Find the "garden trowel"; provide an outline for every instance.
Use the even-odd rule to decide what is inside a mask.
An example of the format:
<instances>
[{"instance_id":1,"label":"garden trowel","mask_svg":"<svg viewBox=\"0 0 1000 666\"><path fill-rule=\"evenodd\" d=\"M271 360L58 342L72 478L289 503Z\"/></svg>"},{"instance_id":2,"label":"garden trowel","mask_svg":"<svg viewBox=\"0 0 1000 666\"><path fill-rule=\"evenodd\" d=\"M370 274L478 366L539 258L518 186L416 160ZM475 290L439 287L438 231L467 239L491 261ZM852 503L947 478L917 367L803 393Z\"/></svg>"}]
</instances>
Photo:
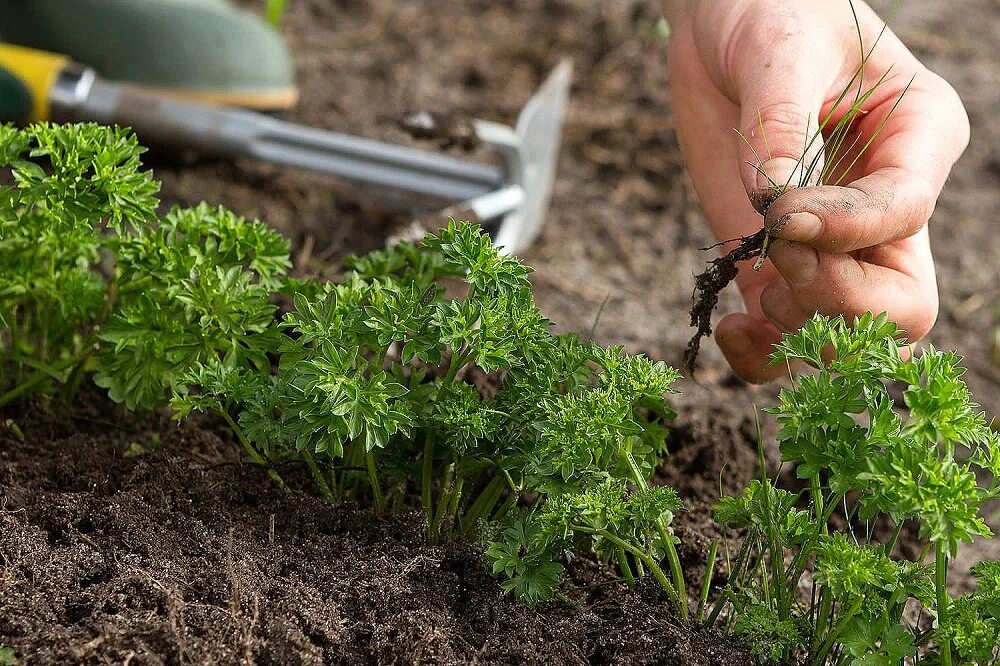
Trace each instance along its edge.
<instances>
[{"instance_id":1,"label":"garden trowel","mask_svg":"<svg viewBox=\"0 0 1000 666\"><path fill-rule=\"evenodd\" d=\"M501 165L481 163L434 152L293 124L260 113L186 101L135 86L103 80L93 69L76 64L63 56L0 43L0 114L5 119L26 121L91 122L132 127L144 144L191 148L203 154L224 157L249 157L277 164L323 172L369 186L393 190L426 207L428 200L455 203L452 212L477 221L495 222L494 242L508 254L523 252L541 231L551 193L572 68L567 60L559 64L523 108L514 127L477 119L472 125L477 138L497 152Z\"/></svg>"}]
</instances>

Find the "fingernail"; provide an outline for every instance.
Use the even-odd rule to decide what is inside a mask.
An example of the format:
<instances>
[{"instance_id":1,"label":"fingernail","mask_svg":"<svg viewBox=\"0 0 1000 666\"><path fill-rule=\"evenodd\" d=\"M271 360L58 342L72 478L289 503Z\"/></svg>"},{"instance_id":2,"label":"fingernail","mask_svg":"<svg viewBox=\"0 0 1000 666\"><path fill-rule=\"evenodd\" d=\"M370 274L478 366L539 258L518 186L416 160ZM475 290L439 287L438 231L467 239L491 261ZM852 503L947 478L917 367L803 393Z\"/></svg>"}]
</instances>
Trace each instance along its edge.
<instances>
[{"instance_id":1,"label":"fingernail","mask_svg":"<svg viewBox=\"0 0 1000 666\"><path fill-rule=\"evenodd\" d=\"M798 160L787 157L777 157L766 161L761 166L756 175L756 182L758 190L771 190L777 185L779 189L784 189L786 185L792 187L798 184L797 173L801 171L801 165Z\"/></svg>"},{"instance_id":2,"label":"fingernail","mask_svg":"<svg viewBox=\"0 0 1000 666\"><path fill-rule=\"evenodd\" d=\"M798 284L809 283L815 276L818 270L819 256L815 249L800 243L788 241L780 241L772 244L769 257L777 270L789 283Z\"/></svg>"},{"instance_id":3,"label":"fingernail","mask_svg":"<svg viewBox=\"0 0 1000 666\"><path fill-rule=\"evenodd\" d=\"M727 350L729 354L737 356L743 356L751 353L754 348L753 342L747 333L739 329L735 329L727 334L719 340L719 344Z\"/></svg>"},{"instance_id":4,"label":"fingernail","mask_svg":"<svg viewBox=\"0 0 1000 666\"><path fill-rule=\"evenodd\" d=\"M809 242L817 238L820 234L822 230L822 222L818 216L809 212L797 212L785 216L785 221L780 230L779 236L783 239L792 241Z\"/></svg>"}]
</instances>

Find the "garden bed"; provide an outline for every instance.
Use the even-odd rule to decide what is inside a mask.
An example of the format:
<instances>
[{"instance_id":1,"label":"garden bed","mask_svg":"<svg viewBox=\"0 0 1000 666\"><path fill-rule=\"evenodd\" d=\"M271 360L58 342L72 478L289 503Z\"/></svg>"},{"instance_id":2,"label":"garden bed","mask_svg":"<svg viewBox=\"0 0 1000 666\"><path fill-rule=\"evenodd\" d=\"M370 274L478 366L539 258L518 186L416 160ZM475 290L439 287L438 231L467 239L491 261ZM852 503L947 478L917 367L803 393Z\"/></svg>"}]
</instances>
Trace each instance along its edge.
<instances>
[{"instance_id":1,"label":"garden bed","mask_svg":"<svg viewBox=\"0 0 1000 666\"><path fill-rule=\"evenodd\" d=\"M652 585L629 593L609 570L583 560L571 569L570 599L528 608L505 597L472 545L427 546L420 515L380 518L362 508L330 509L303 475L290 497L274 488L262 470L235 462L230 432L211 418L180 426L159 416L136 420L91 390L82 404L55 412L12 413L25 441L0 425L0 553L5 593L0 602L0 640L40 663L127 661L133 662L304 663L746 663L746 658L724 640L683 630ZM552 213L541 242L527 254L540 307L564 330L595 331L598 339L680 365L693 275L706 258L695 249L710 241L684 179L671 129L661 45L652 30L656 3L528 2L500 6L496 3L295 0L285 30L299 63L304 99L292 119L384 139L411 141L397 123L409 110L440 110L509 121L550 66L564 53L576 58L575 85ZM969 384L987 412L1000 413L1000 382L989 349L998 277L996 236L1000 122L996 120L998 62L988 39L948 19L946 10L929 1L908 4L894 27L930 65L953 80L969 107L974 127L973 145L946 191L933 224L944 305L932 342L965 352ZM335 274L342 255L379 246L402 220L381 214L325 179L248 163L177 163L159 157L152 164L164 182L163 203L220 202L247 216L261 217L291 238L299 272ZM757 458L752 404L774 404L776 389L746 387L732 377L711 344L697 383L683 382L664 478L693 509L679 518L682 560L696 590L713 529L707 508L723 491L736 493L753 477ZM975 545L962 553L972 561L999 555ZM1000 10L981 0L977 9L997 26Z\"/></svg>"},{"instance_id":2,"label":"garden bed","mask_svg":"<svg viewBox=\"0 0 1000 666\"><path fill-rule=\"evenodd\" d=\"M630 593L613 572L584 561L571 570L571 599L528 607L504 595L483 563L481 552L469 545L427 546L419 513L384 519L357 507L330 508L304 473L289 497L277 489L261 469L232 460L228 433L209 424L179 426L157 418L123 422L114 419L115 406L92 394L87 407L53 414L35 412L20 420L27 444L2 436L5 511L0 518L0 548L8 578L0 610L0 641L13 644L34 663L121 663L133 655L133 663L437 663L582 664L587 663L744 664L747 657L734 644L683 628L653 585ZM717 458L714 442L724 438L738 444L729 451L751 471L756 454L740 416L709 425L697 418L675 444L698 461ZM683 560L697 577L704 566L706 512L697 512L694 523L679 529Z\"/></svg>"}]
</instances>

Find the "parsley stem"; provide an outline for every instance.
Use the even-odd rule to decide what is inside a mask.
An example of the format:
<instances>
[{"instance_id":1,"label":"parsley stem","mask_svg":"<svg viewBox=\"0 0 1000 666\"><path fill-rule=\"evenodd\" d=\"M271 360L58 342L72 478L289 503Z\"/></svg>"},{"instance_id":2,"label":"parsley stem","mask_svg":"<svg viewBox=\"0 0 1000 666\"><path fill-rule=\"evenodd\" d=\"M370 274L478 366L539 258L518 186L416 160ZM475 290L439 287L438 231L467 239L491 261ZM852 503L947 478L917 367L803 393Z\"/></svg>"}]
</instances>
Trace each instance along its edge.
<instances>
[{"instance_id":1,"label":"parsley stem","mask_svg":"<svg viewBox=\"0 0 1000 666\"><path fill-rule=\"evenodd\" d=\"M854 602L848 609L837 623L831 630L812 663L816 666L823 666L837 638L853 617L861 607L865 599L863 596L858 596ZM947 666L951 666L949 661Z\"/></svg>"},{"instance_id":2,"label":"parsley stem","mask_svg":"<svg viewBox=\"0 0 1000 666\"><path fill-rule=\"evenodd\" d=\"M619 568L629 588L635 588L635 578L633 574L632 569L628 561L627 555L623 549L619 547L615 550Z\"/></svg>"},{"instance_id":3,"label":"parsley stem","mask_svg":"<svg viewBox=\"0 0 1000 666\"><path fill-rule=\"evenodd\" d=\"M454 470L455 466L453 462L447 466L442 484L442 489L437 508L430 526L430 534L432 542L439 538L440 527L447 509L451 500L451 493L454 492Z\"/></svg>"},{"instance_id":4,"label":"parsley stem","mask_svg":"<svg viewBox=\"0 0 1000 666\"><path fill-rule=\"evenodd\" d=\"M658 526L662 538L666 543L666 552L669 564L678 592L678 610L682 619L687 620L689 616L689 612L685 581L683 575L683 571L673 539L672 534L668 533L661 522Z\"/></svg>"},{"instance_id":5,"label":"parsley stem","mask_svg":"<svg viewBox=\"0 0 1000 666\"><path fill-rule=\"evenodd\" d=\"M371 488L373 502L376 512L381 513L385 511L385 503L378 477L374 452L368 451L365 456L367 470Z\"/></svg>"},{"instance_id":6,"label":"parsley stem","mask_svg":"<svg viewBox=\"0 0 1000 666\"><path fill-rule=\"evenodd\" d=\"M716 562L718 547L718 539L713 539L711 542L706 564L706 569L702 584L701 592L696 612L695 622L700 625L703 621L711 586Z\"/></svg>"},{"instance_id":7,"label":"parsley stem","mask_svg":"<svg viewBox=\"0 0 1000 666\"><path fill-rule=\"evenodd\" d=\"M14 354L18 354L21 346L17 316L18 308L15 304L11 309L7 325L10 335L10 348ZM17 382L21 381L23 377L23 367L19 364L17 370Z\"/></svg>"},{"instance_id":8,"label":"parsley stem","mask_svg":"<svg viewBox=\"0 0 1000 666\"><path fill-rule=\"evenodd\" d=\"M817 613L812 650L818 650L821 641L821 637L827 629L827 623L831 618L833 607L833 599L828 587L824 585L820 590L820 595L819 602L817 606Z\"/></svg>"},{"instance_id":9,"label":"parsley stem","mask_svg":"<svg viewBox=\"0 0 1000 666\"><path fill-rule=\"evenodd\" d=\"M817 473L810 478L810 490L814 505L814 512L817 517L821 516L824 512L824 501L822 491L820 484L819 474ZM824 520L820 526L823 533L826 534L828 530Z\"/></svg>"},{"instance_id":10,"label":"parsley stem","mask_svg":"<svg viewBox=\"0 0 1000 666\"><path fill-rule=\"evenodd\" d=\"M33 390L46 381L54 378L62 382L61 373L75 365L91 354L92 349L85 349L84 351L71 358L55 365L48 365L43 369L39 367L34 375L0 396L0 407L3 407Z\"/></svg>"},{"instance_id":11,"label":"parsley stem","mask_svg":"<svg viewBox=\"0 0 1000 666\"><path fill-rule=\"evenodd\" d=\"M501 474L495 473L483 490L466 510L461 522L460 529L462 535L469 536L479 520L490 513L497 504L504 489L508 487L507 479Z\"/></svg>"},{"instance_id":12,"label":"parsley stem","mask_svg":"<svg viewBox=\"0 0 1000 666\"><path fill-rule=\"evenodd\" d=\"M72 366L64 384L63 393L66 399L71 398L77 391L84 375L84 370L88 359L93 355L96 350L94 342L88 343L86 353Z\"/></svg>"},{"instance_id":13,"label":"parsley stem","mask_svg":"<svg viewBox=\"0 0 1000 666\"><path fill-rule=\"evenodd\" d=\"M444 381L450 383L454 381L459 371L475 357L475 351L469 348L464 346L459 351L455 351L449 363L449 369Z\"/></svg>"},{"instance_id":14,"label":"parsley stem","mask_svg":"<svg viewBox=\"0 0 1000 666\"><path fill-rule=\"evenodd\" d=\"M450 503L447 514L449 519L449 528L453 529L456 523L458 509L462 496L464 486L465 478L464 476L459 476L455 485L454 492L451 494Z\"/></svg>"},{"instance_id":15,"label":"parsley stem","mask_svg":"<svg viewBox=\"0 0 1000 666\"><path fill-rule=\"evenodd\" d=\"M422 502L425 510L427 534L428 538L432 536L430 532L433 519L433 465L434 443L434 435L432 430L428 429L425 436L422 471Z\"/></svg>"},{"instance_id":16,"label":"parsley stem","mask_svg":"<svg viewBox=\"0 0 1000 666\"><path fill-rule=\"evenodd\" d=\"M668 579L653 557L646 552L626 542L610 532L576 525L572 525L574 531L600 536L602 538L632 554L637 560L643 562L650 570L657 581L677 608L681 606L677 591Z\"/></svg>"},{"instance_id":17,"label":"parsley stem","mask_svg":"<svg viewBox=\"0 0 1000 666\"><path fill-rule=\"evenodd\" d=\"M314 478L319 486L322 493L328 500L335 501L335 496L326 480L325 476L319 467L311 451L307 448L303 448L302 453L307 465L312 473Z\"/></svg>"},{"instance_id":18,"label":"parsley stem","mask_svg":"<svg viewBox=\"0 0 1000 666\"><path fill-rule=\"evenodd\" d=\"M938 628L944 626L948 619L950 598L947 589L948 563L948 552L944 543L940 541L934 543L935 553L935 582L937 621ZM942 666L952 666L951 639L946 639L939 647Z\"/></svg>"},{"instance_id":19,"label":"parsley stem","mask_svg":"<svg viewBox=\"0 0 1000 666\"><path fill-rule=\"evenodd\" d=\"M894 528L889 540L885 543L885 552L886 556L890 556L897 542L900 535L904 520L898 520L894 526Z\"/></svg>"},{"instance_id":20,"label":"parsley stem","mask_svg":"<svg viewBox=\"0 0 1000 666\"><path fill-rule=\"evenodd\" d=\"M283 480L277 472L264 457L246 438L242 430L232 418L225 409L219 409L218 412L230 427L253 462L266 468L269 476L283 491L289 492L289 489Z\"/></svg>"},{"instance_id":21,"label":"parsley stem","mask_svg":"<svg viewBox=\"0 0 1000 666\"><path fill-rule=\"evenodd\" d=\"M816 527L808 541L802 547L789 568L792 573L786 580L786 584L791 592L786 598L788 606L785 616L790 612L791 603L794 596L794 590L798 588L798 583L805 570L809 558L813 553L818 540L834 511L846 493L837 493L826 504L822 513L819 517Z\"/></svg>"},{"instance_id":22,"label":"parsley stem","mask_svg":"<svg viewBox=\"0 0 1000 666\"><path fill-rule=\"evenodd\" d=\"M740 587L738 582L745 564L748 558L753 538L752 532L744 535L744 540L738 553L734 564L729 575L729 583L728 588L732 589ZM711 612L707 622L708 626L714 626L728 599L724 593L716 602Z\"/></svg>"},{"instance_id":23,"label":"parsley stem","mask_svg":"<svg viewBox=\"0 0 1000 666\"><path fill-rule=\"evenodd\" d=\"M676 591L678 603L678 611L682 620L687 620L689 615L687 594L683 571L675 545L672 533L668 531L663 521L659 516L656 521L656 528L664 547ZM648 484L630 451L626 451L624 455L637 486L644 489L648 488Z\"/></svg>"}]
</instances>

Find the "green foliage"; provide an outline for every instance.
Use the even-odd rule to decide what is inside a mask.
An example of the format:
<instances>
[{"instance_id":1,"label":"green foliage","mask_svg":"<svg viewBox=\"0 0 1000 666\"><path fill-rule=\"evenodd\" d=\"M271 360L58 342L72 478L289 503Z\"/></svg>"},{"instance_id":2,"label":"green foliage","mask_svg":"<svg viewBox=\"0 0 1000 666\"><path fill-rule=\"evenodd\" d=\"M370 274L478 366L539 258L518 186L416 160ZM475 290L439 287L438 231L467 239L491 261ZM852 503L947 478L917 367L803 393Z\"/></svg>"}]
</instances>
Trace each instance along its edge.
<instances>
[{"instance_id":1,"label":"green foliage","mask_svg":"<svg viewBox=\"0 0 1000 666\"><path fill-rule=\"evenodd\" d=\"M102 262L113 241L106 229L120 230L125 224L142 224L154 218L158 184L140 169L139 155L143 151L129 132L90 125L66 126L38 124L22 129L0 124L0 168L9 168L14 181L9 185L0 185L0 321L0 377L13 379L13 387L0 384L0 406L26 392L43 390L53 379L64 382L92 349L95 330L106 316L109 282Z\"/></svg>"},{"instance_id":2,"label":"green foliage","mask_svg":"<svg viewBox=\"0 0 1000 666\"><path fill-rule=\"evenodd\" d=\"M998 561L984 561L975 565L971 570L977 580L977 586L972 594L959 597L952 602L947 616L937 627L937 639L939 643L951 642L961 663L975 664L981 666L998 663L1000 658L1000 565Z\"/></svg>"},{"instance_id":3,"label":"green foliage","mask_svg":"<svg viewBox=\"0 0 1000 666\"><path fill-rule=\"evenodd\" d=\"M551 534L546 533L544 525L536 520L519 520L513 521L501 531L498 539L489 544L486 554L491 563L494 574L504 574L507 578L500 584L506 592L514 592L522 599L532 602L550 598L562 577L564 566L556 560L556 556L552 551Z\"/></svg>"},{"instance_id":4,"label":"green foliage","mask_svg":"<svg viewBox=\"0 0 1000 666\"><path fill-rule=\"evenodd\" d=\"M37 125L25 130L2 127L0 155L13 170L15 183L0 189L1 313L0 363L5 383L0 405L63 388L68 395L86 374L129 409L170 408L179 420L195 412L212 412L227 423L248 456L283 486L278 466L305 465L330 500L370 500L378 510L401 510L420 501L431 540L463 536L487 542L487 556L509 590L530 601L551 597L576 549L592 549L618 564L629 581L650 571L686 615L686 596L670 523L682 505L674 492L646 485L665 453L666 423L674 416L665 398L679 374L664 364L568 336L554 336L532 299L528 266L498 253L487 235L472 225L453 222L420 244L407 243L348 260L348 272L338 284L288 278L289 243L265 225L204 204L156 216L155 182L138 168L141 150L127 131L88 126ZM673 583L659 567L665 558ZM28 158L48 161L45 170Z\"/></svg>"},{"instance_id":5,"label":"green foliage","mask_svg":"<svg viewBox=\"0 0 1000 666\"><path fill-rule=\"evenodd\" d=\"M793 619L780 620L774 609L762 603L751 601L744 606L744 610L735 619L732 632L744 640L752 652L764 663L780 663L784 655L791 653L803 639L804 633L800 623Z\"/></svg>"},{"instance_id":6,"label":"green foliage","mask_svg":"<svg viewBox=\"0 0 1000 666\"><path fill-rule=\"evenodd\" d=\"M0 646L0 666L15 666L17 662L16 654L14 649L8 646Z\"/></svg>"},{"instance_id":7,"label":"green foliage","mask_svg":"<svg viewBox=\"0 0 1000 666\"><path fill-rule=\"evenodd\" d=\"M267 354L276 351L280 336L273 326L275 308L270 302L272 290L278 287L286 269L290 266L288 242L259 222L249 222L227 211L202 204L191 210L174 209L158 222L143 224L116 239L118 298L115 311L99 335L104 344L98 358L100 369L94 378L116 400L132 408L154 408L166 403L172 390L182 395L188 390L184 379L214 364L233 369L249 365L261 370L271 367Z\"/></svg>"},{"instance_id":8,"label":"green foliage","mask_svg":"<svg viewBox=\"0 0 1000 666\"><path fill-rule=\"evenodd\" d=\"M949 564L963 543L992 535L982 516L984 504L1000 496L998 437L969 395L958 356L932 347L904 355L900 330L883 315L866 315L848 323L816 315L798 332L784 336L772 357L775 363L808 362L818 371L795 377L791 388L782 390L778 405L772 409L780 427L777 437L782 458L808 486L799 496L775 487L767 478L752 483L741 497L723 498L714 509L718 521L745 532L744 543L726 594L717 606L712 618L730 617L735 630L766 635L780 627L801 627L802 639L788 643L777 639L759 642L761 660L772 662L794 659L812 663L896 664L919 653L947 663L993 663L998 625L986 608L996 600L997 563L979 564L980 592L952 600L946 587ZM921 559L912 562L893 555L903 523L910 522L926 545ZM912 599L938 618L938 632L921 632L902 611ZM831 526L836 511L848 522L847 530ZM897 407L892 391L902 395L905 408ZM811 591L806 599L797 591L805 583ZM933 567L922 562L933 551ZM875 538L891 527L889 538ZM812 577L804 578L811 563Z\"/></svg>"},{"instance_id":9,"label":"green foliage","mask_svg":"<svg viewBox=\"0 0 1000 666\"><path fill-rule=\"evenodd\" d=\"M671 523L684 506L674 491L647 483L665 455L666 423L675 416L666 399L679 375L665 364L553 332L533 301L527 267L498 253L481 229L455 221L420 244L405 243L348 261L349 272L336 284L289 278L289 243L263 225L205 205L156 216L156 183L139 167L140 148L128 132L85 125L61 127L41 124L22 129L0 125L0 160L14 175L0 196L0 407L30 398L51 400L58 389L69 397L87 374L131 410L170 407L178 419L197 411L213 413L226 422L248 456L283 486L277 467L305 466L330 501L368 500L379 510L424 509L429 540L463 537L479 540L504 589L532 602L555 596L568 562L585 550L615 564L628 584L650 575L685 619L689 604ZM946 664L996 664L1000 621L1000 564L976 564L977 588L953 599L947 588L949 566L963 545L991 534L981 514L986 503L1000 498L1000 439L970 396L958 355L932 348L904 355L900 330L884 316L865 315L851 323L818 316L776 346L774 363L807 362L817 371L794 378L775 406L780 454L806 487L792 493L765 476L715 506L716 520L743 535L738 554L730 559L727 586L707 619L746 639L762 661L886 665L908 660ZM913 562L894 552L903 523L914 525L925 549ZM918 604L937 622L933 628L913 626L905 606ZM706 585L696 618L700 619L710 590Z\"/></svg>"},{"instance_id":10,"label":"green foliage","mask_svg":"<svg viewBox=\"0 0 1000 666\"><path fill-rule=\"evenodd\" d=\"M489 545L487 553L495 572L503 572L510 577L504 588L523 591L523 596L532 600L550 598L563 570L559 560L579 542L586 542L604 559L617 562L630 580L634 568L649 567L657 580L672 597L678 594L658 564L674 546L676 539L667 529L676 513L683 510L683 504L672 489L664 487L630 488L624 479L609 478L601 483L587 486L580 490L551 494L545 503L501 531L500 537Z\"/></svg>"}]
</instances>

